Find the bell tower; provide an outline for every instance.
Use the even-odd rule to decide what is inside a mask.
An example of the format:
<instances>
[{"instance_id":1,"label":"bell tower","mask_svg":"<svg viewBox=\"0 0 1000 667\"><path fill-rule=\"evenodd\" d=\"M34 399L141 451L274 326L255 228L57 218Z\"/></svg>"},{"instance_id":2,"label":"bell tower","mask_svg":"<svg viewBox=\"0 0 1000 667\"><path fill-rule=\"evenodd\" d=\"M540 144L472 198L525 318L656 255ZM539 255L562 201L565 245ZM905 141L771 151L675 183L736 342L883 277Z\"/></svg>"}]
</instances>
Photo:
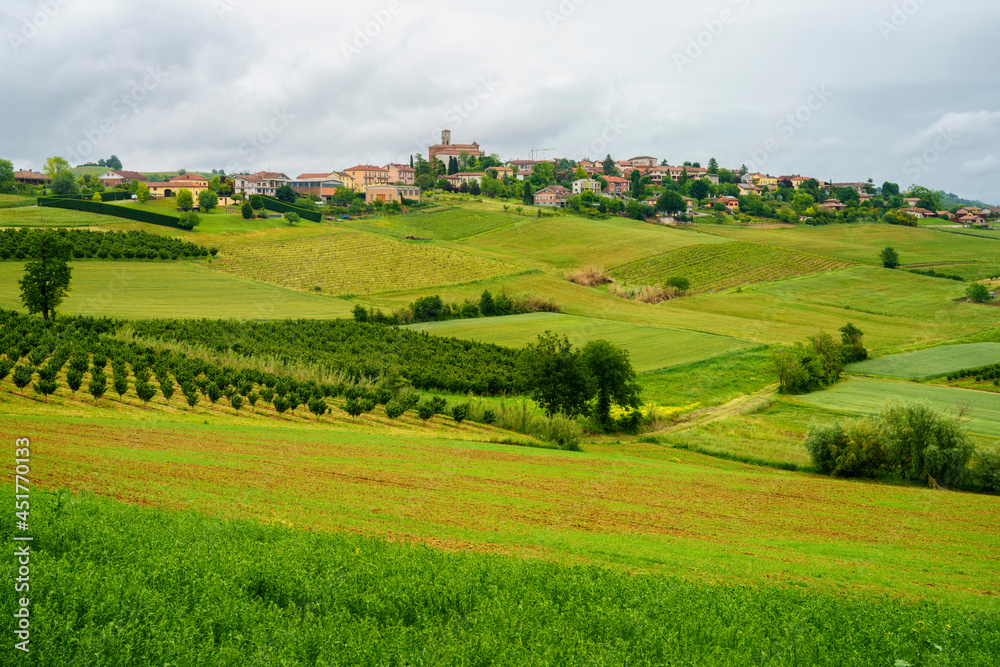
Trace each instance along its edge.
<instances>
[{"instance_id":1,"label":"bell tower","mask_svg":"<svg viewBox=\"0 0 1000 667\"><path fill-rule=\"evenodd\" d=\"M442 142L441 140L442 145L448 146L451 145L451 130L443 130L442 133Z\"/></svg>"}]
</instances>

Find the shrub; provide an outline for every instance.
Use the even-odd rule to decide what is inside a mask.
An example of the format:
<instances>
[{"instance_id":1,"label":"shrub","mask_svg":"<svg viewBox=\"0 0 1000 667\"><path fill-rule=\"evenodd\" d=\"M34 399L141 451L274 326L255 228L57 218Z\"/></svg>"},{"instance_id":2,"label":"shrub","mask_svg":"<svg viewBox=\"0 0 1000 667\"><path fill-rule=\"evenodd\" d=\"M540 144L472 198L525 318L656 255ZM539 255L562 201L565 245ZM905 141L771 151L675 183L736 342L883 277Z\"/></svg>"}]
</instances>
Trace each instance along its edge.
<instances>
[{"instance_id":1,"label":"shrub","mask_svg":"<svg viewBox=\"0 0 1000 667\"><path fill-rule=\"evenodd\" d=\"M190 211L182 214L178 220L177 226L188 231L193 230L200 222L200 216L195 211Z\"/></svg>"},{"instance_id":2,"label":"shrub","mask_svg":"<svg viewBox=\"0 0 1000 667\"><path fill-rule=\"evenodd\" d=\"M566 274L566 279L579 285L590 287L602 285L614 282L612 278L606 274L603 270L592 265L576 269Z\"/></svg>"},{"instance_id":3,"label":"shrub","mask_svg":"<svg viewBox=\"0 0 1000 667\"><path fill-rule=\"evenodd\" d=\"M82 384L83 372L77 367L73 367L67 370L66 379L67 385L74 394L79 389Z\"/></svg>"},{"instance_id":4,"label":"shrub","mask_svg":"<svg viewBox=\"0 0 1000 667\"><path fill-rule=\"evenodd\" d=\"M240 209L241 215L244 219L251 219L254 214L253 208L249 202L243 202Z\"/></svg>"},{"instance_id":5,"label":"shrub","mask_svg":"<svg viewBox=\"0 0 1000 667\"><path fill-rule=\"evenodd\" d=\"M107 382L105 374L102 368L95 366L91 372L91 378L88 384L88 392L92 395L95 400L99 400L104 394L107 386Z\"/></svg>"},{"instance_id":6,"label":"shrub","mask_svg":"<svg viewBox=\"0 0 1000 667\"><path fill-rule=\"evenodd\" d=\"M456 404L452 409L451 414L455 421L460 424L463 421L468 417L470 410L470 406L468 402L463 404Z\"/></svg>"},{"instance_id":7,"label":"shrub","mask_svg":"<svg viewBox=\"0 0 1000 667\"><path fill-rule=\"evenodd\" d=\"M888 404L877 417L849 421L811 427L805 444L817 469L821 472L843 477L877 477L890 472L913 482L926 480L931 485L954 486L962 480L974 450L972 442L957 419L938 412L924 402L906 405Z\"/></svg>"},{"instance_id":8,"label":"shrub","mask_svg":"<svg viewBox=\"0 0 1000 667\"><path fill-rule=\"evenodd\" d=\"M146 403L156 396L156 389L147 381L137 381L135 387L136 395L145 403Z\"/></svg>"},{"instance_id":9,"label":"shrub","mask_svg":"<svg viewBox=\"0 0 1000 667\"><path fill-rule=\"evenodd\" d=\"M242 395L238 394L233 394L229 399L231 406L234 410L239 411L244 403L244 399Z\"/></svg>"},{"instance_id":10,"label":"shrub","mask_svg":"<svg viewBox=\"0 0 1000 667\"><path fill-rule=\"evenodd\" d=\"M489 425L496 423L497 420L497 416L495 411L491 409L487 409L483 411L482 419L482 423Z\"/></svg>"},{"instance_id":11,"label":"shrub","mask_svg":"<svg viewBox=\"0 0 1000 667\"><path fill-rule=\"evenodd\" d=\"M396 400L392 400L385 405L385 409L387 416L391 419L395 419L404 414L405 410L402 404Z\"/></svg>"},{"instance_id":12,"label":"shrub","mask_svg":"<svg viewBox=\"0 0 1000 667\"><path fill-rule=\"evenodd\" d=\"M21 364L15 367L12 378L15 385L18 389L23 389L33 380L34 370L31 366Z\"/></svg>"},{"instance_id":13,"label":"shrub","mask_svg":"<svg viewBox=\"0 0 1000 667\"><path fill-rule=\"evenodd\" d=\"M283 396L279 395L274 395L272 403L274 408L279 415L285 413L289 408L289 404Z\"/></svg>"},{"instance_id":14,"label":"shrub","mask_svg":"<svg viewBox=\"0 0 1000 667\"><path fill-rule=\"evenodd\" d=\"M437 413L434 406L431 402L426 402L418 405L417 410L418 416L423 420L428 420L435 416Z\"/></svg>"},{"instance_id":15,"label":"shrub","mask_svg":"<svg viewBox=\"0 0 1000 667\"><path fill-rule=\"evenodd\" d=\"M361 401L355 398L348 398L343 409L346 412L352 417L356 418L365 412L364 407Z\"/></svg>"},{"instance_id":16,"label":"shrub","mask_svg":"<svg viewBox=\"0 0 1000 667\"><path fill-rule=\"evenodd\" d=\"M971 283L966 289L965 295L967 299L974 302L981 303L989 301L990 297L989 290L986 285L979 283Z\"/></svg>"}]
</instances>

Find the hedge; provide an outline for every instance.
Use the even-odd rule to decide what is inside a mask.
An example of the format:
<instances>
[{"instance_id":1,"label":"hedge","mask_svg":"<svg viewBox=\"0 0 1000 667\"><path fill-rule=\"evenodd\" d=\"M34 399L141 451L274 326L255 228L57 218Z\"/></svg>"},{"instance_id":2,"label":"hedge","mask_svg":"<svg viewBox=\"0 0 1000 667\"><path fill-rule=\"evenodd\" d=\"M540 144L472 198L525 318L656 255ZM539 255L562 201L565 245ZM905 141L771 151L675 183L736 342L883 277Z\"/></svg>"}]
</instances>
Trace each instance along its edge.
<instances>
[{"instance_id":1,"label":"hedge","mask_svg":"<svg viewBox=\"0 0 1000 667\"><path fill-rule=\"evenodd\" d=\"M149 211L118 206L85 200L65 199L47 197L38 199L39 207L51 207L82 211L123 218L164 226L178 227L178 218Z\"/></svg>"},{"instance_id":2,"label":"hedge","mask_svg":"<svg viewBox=\"0 0 1000 667\"><path fill-rule=\"evenodd\" d=\"M133 194L127 191L106 191L100 193L103 202L113 201L130 200ZM47 195L43 198L50 199L75 200L92 201L92 195L76 194L78 195Z\"/></svg>"},{"instance_id":3,"label":"hedge","mask_svg":"<svg viewBox=\"0 0 1000 667\"><path fill-rule=\"evenodd\" d=\"M301 218L315 222L319 222L323 219L319 212L298 207L287 204L270 196L260 195L264 205L264 209L281 213L293 212L299 214Z\"/></svg>"}]
</instances>

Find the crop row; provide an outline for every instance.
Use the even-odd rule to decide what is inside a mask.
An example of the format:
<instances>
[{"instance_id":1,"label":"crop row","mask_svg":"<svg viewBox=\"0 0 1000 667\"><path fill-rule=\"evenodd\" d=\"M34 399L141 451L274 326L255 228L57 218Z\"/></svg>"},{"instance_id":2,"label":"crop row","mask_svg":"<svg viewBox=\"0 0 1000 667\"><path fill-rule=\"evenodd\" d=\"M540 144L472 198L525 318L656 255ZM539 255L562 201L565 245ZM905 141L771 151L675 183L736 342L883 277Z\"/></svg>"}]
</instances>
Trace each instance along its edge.
<instances>
[{"instance_id":1,"label":"crop row","mask_svg":"<svg viewBox=\"0 0 1000 667\"><path fill-rule=\"evenodd\" d=\"M116 259L176 259L180 257L196 257L207 256L210 252L208 248L178 239L135 230L127 232L109 232L73 229L61 229L54 231L30 230L26 228L0 230L0 260L22 260L31 256L33 246L43 234L55 234L70 245L74 259L97 257L103 259L110 257Z\"/></svg>"},{"instance_id":2,"label":"crop row","mask_svg":"<svg viewBox=\"0 0 1000 667\"><path fill-rule=\"evenodd\" d=\"M512 273L518 270L516 266L430 244L407 243L372 234L347 232L293 240L233 244L223 247L224 260L212 263L214 269L230 274L301 290L320 290L329 294L360 294L443 285L490 278Z\"/></svg>"},{"instance_id":3,"label":"crop row","mask_svg":"<svg viewBox=\"0 0 1000 667\"><path fill-rule=\"evenodd\" d=\"M772 281L795 276L829 271L850 266L846 261L749 242L739 242L693 245L636 261L616 268L609 273L617 279L632 284L660 284L672 277L685 277L691 282L690 291L696 293L720 291L741 285Z\"/></svg>"}]
</instances>

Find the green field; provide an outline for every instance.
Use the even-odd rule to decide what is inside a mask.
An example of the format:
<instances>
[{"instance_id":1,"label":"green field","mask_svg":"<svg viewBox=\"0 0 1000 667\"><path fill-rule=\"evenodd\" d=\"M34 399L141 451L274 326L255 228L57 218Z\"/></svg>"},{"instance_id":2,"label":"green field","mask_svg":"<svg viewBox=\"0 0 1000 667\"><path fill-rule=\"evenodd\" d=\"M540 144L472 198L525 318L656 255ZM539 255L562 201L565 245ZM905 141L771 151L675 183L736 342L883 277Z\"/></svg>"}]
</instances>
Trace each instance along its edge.
<instances>
[{"instance_id":1,"label":"green field","mask_svg":"<svg viewBox=\"0 0 1000 667\"><path fill-rule=\"evenodd\" d=\"M856 223L774 229L755 229L724 226L701 226L704 231L730 238L768 244L802 252L832 257L865 264L880 264L879 253L886 247L891 246L899 252L902 265L934 263L943 264L965 261L973 261L1000 266L1000 243L985 243L981 238L920 227L914 228L875 223Z\"/></svg>"},{"instance_id":2,"label":"green field","mask_svg":"<svg viewBox=\"0 0 1000 667\"><path fill-rule=\"evenodd\" d=\"M554 218L528 219L515 225L462 241L465 246L485 251L502 259L540 268L565 270L587 265L596 265L606 268L689 245L725 242L721 238L689 231L650 225L646 223L620 219L603 221L582 219L570 216L562 216Z\"/></svg>"},{"instance_id":3,"label":"green field","mask_svg":"<svg viewBox=\"0 0 1000 667\"><path fill-rule=\"evenodd\" d=\"M132 318L202 318L275 319L306 317L321 319L348 316L354 304L333 297L307 294L267 284L225 275L196 264L181 262L95 261L73 262L71 292L58 311L70 314ZM20 300L18 281L23 273L23 262L1 262L0 267L0 307L25 312Z\"/></svg>"},{"instance_id":4,"label":"green field","mask_svg":"<svg viewBox=\"0 0 1000 667\"><path fill-rule=\"evenodd\" d=\"M991 443L1000 437L1000 394L957 388L855 378L838 384L827 390L797 397L795 399L807 404L849 413L869 415L878 413L888 401L926 401L934 407L951 414L963 409L967 411L965 415L969 432L981 436Z\"/></svg>"},{"instance_id":5,"label":"green field","mask_svg":"<svg viewBox=\"0 0 1000 667\"><path fill-rule=\"evenodd\" d=\"M795 276L832 271L850 266L847 262L743 241L726 244L707 244L686 247L616 267L610 272L613 277L631 285L661 285L672 277L684 277L690 281L690 293L721 291L742 285L774 281Z\"/></svg>"},{"instance_id":6,"label":"green field","mask_svg":"<svg viewBox=\"0 0 1000 667\"><path fill-rule=\"evenodd\" d=\"M581 346L592 340L606 339L628 350L633 364L637 371L642 372L688 363L745 348L752 344L747 341L684 330L632 324L615 321L551 313L535 313L526 315L433 322L410 325L406 327L436 335L448 336L495 343L512 347L522 347L536 342L539 332L550 331L560 336L565 335L574 346Z\"/></svg>"},{"instance_id":7,"label":"green field","mask_svg":"<svg viewBox=\"0 0 1000 667\"><path fill-rule=\"evenodd\" d=\"M344 223L351 228L385 234L396 237L411 236L436 240L452 240L464 238L512 225L524 220L525 216L496 211L494 207L461 206L445 206L401 215L387 216Z\"/></svg>"},{"instance_id":8,"label":"green field","mask_svg":"<svg viewBox=\"0 0 1000 667\"><path fill-rule=\"evenodd\" d=\"M425 242L403 242L364 232L332 230L319 236L266 242L235 242L223 245L219 258L212 266L217 271L300 290L313 290L317 285L325 294L362 294L487 279L520 271L520 267Z\"/></svg>"},{"instance_id":9,"label":"green field","mask_svg":"<svg viewBox=\"0 0 1000 667\"><path fill-rule=\"evenodd\" d=\"M169 513L84 495L32 498L39 519L33 527L31 589L36 606L31 617L31 651L21 662L35 665L389 665L620 665L707 664L720 667L754 664L797 666L861 667L917 658L926 641L941 646L934 664L986 667L1000 650L996 611L874 598L854 600L794 587L753 587L685 581L682 577L637 575L591 567L568 567L481 554L450 553L358 536L319 534L301 529L208 517L196 511ZM15 596L4 596L4 630L13 638ZM8 580L16 577L14 558L5 558L0 570ZM2 518L3 530L13 532L13 519ZM13 492L4 490L4 501L14 503Z\"/></svg>"},{"instance_id":10,"label":"green field","mask_svg":"<svg viewBox=\"0 0 1000 667\"><path fill-rule=\"evenodd\" d=\"M944 375L967 368L975 368L995 363L1000 363L1000 343L975 343L971 344L942 346L900 354L876 358L849 365L846 370L851 373L903 379L923 379Z\"/></svg>"},{"instance_id":11,"label":"green field","mask_svg":"<svg viewBox=\"0 0 1000 667\"><path fill-rule=\"evenodd\" d=\"M29 208L14 208L0 209L0 227L67 227L98 226L121 221L116 218L103 215L71 210L36 206Z\"/></svg>"}]
</instances>

